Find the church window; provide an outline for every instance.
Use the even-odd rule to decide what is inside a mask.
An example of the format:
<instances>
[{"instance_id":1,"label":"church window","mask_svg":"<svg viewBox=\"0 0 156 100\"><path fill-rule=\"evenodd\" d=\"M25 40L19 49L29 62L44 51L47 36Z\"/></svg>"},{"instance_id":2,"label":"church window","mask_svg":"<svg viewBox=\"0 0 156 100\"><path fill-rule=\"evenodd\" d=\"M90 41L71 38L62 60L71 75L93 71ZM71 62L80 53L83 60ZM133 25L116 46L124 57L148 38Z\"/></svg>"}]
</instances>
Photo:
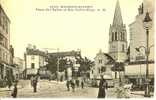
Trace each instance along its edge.
<instances>
[{"instance_id":1,"label":"church window","mask_svg":"<svg viewBox=\"0 0 156 100\"><path fill-rule=\"evenodd\" d=\"M98 70L100 74L100 67Z\"/></svg>"},{"instance_id":2,"label":"church window","mask_svg":"<svg viewBox=\"0 0 156 100\"><path fill-rule=\"evenodd\" d=\"M100 60L99 58L99 64L103 63L102 62L101 58Z\"/></svg>"},{"instance_id":3,"label":"church window","mask_svg":"<svg viewBox=\"0 0 156 100\"><path fill-rule=\"evenodd\" d=\"M125 34L123 32L123 40L125 40Z\"/></svg>"},{"instance_id":4,"label":"church window","mask_svg":"<svg viewBox=\"0 0 156 100\"><path fill-rule=\"evenodd\" d=\"M115 40L117 40L117 32L115 32Z\"/></svg>"},{"instance_id":5,"label":"church window","mask_svg":"<svg viewBox=\"0 0 156 100\"><path fill-rule=\"evenodd\" d=\"M114 32L112 32L112 41L114 41Z\"/></svg>"},{"instance_id":6,"label":"church window","mask_svg":"<svg viewBox=\"0 0 156 100\"><path fill-rule=\"evenodd\" d=\"M122 51L124 51L124 43L122 46Z\"/></svg>"}]
</instances>

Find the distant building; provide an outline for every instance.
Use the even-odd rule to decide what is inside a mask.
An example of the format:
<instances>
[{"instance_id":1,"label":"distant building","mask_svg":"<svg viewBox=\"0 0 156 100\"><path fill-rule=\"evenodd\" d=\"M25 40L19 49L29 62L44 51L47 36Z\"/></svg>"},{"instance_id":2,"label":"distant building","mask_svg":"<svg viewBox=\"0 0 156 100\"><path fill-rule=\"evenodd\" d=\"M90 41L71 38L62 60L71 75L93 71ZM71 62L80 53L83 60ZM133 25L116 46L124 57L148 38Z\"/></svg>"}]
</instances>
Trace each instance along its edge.
<instances>
[{"instance_id":1,"label":"distant building","mask_svg":"<svg viewBox=\"0 0 156 100\"><path fill-rule=\"evenodd\" d=\"M109 53L112 57L112 58L116 60L116 62L124 62L127 58L127 53L126 55L127 49L127 35L125 23L124 25L123 22L121 12L119 1L120 0L117 0L117 3L116 4L114 16L113 23L114 24L110 25L109 34Z\"/></svg>"},{"instance_id":2,"label":"distant building","mask_svg":"<svg viewBox=\"0 0 156 100\"><path fill-rule=\"evenodd\" d=\"M94 57L95 63L95 67L94 65L92 70L93 78L100 78L100 75L104 72L106 72L106 68L107 66L106 65L108 61L107 56L104 54L106 53L104 53L100 50L98 54L97 52L95 59Z\"/></svg>"},{"instance_id":3,"label":"distant building","mask_svg":"<svg viewBox=\"0 0 156 100\"><path fill-rule=\"evenodd\" d=\"M46 53L42 51L41 51L34 46L32 47L27 47L26 50L24 57L25 63L25 70L24 74L25 72L25 77L28 78L29 78L33 75L36 75L38 72L39 68L44 67L46 64Z\"/></svg>"},{"instance_id":4,"label":"distant building","mask_svg":"<svg viewBox=\"0 0 156 100\"><path fill-rule=\"evenodd\" d=\"M15 68L16 66L16 73L15 71L16 78L20 79L25 77L23 77L23 72L25 68L24 64L24 60L18 57L14 57L14 62L13 60L14 64Z\"/></svg>"},{"instance_id":5,"label":"distant building","mask_svg":"<svg viewBox=\"0 0 156 100\"><path fill-rule=\"evenodd\" d=\"M9 77L13 79L13 71L14 67L12 66L13 62L13 56L14 52L13 54L14 51L12 46L10 46L10 21L7 15L1 5L0 3L0 80L2 80L6 78L10 78Z\"/></svg>"}]
</instances>

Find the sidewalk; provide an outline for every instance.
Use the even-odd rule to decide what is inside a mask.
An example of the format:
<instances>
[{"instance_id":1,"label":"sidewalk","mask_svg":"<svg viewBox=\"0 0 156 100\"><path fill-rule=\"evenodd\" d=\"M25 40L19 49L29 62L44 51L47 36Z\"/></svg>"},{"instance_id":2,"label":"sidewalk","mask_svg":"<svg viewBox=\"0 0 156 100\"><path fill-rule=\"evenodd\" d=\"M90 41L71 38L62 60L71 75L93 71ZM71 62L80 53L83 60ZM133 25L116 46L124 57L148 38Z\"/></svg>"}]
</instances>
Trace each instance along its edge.
<instances>
[{"instance_id":1,"label":"sidewalk","mask_svg":"<svg viewBox=\"0 0 156 100\"><path fill-rule=\"evenodd\" d=\"M135 95L142 96L144 97L144 91L131 91L131 94L137 96ZM154 98L154 93L153 92L150 93L152 98L153 96Z\"/></svg>"}]
</instances>

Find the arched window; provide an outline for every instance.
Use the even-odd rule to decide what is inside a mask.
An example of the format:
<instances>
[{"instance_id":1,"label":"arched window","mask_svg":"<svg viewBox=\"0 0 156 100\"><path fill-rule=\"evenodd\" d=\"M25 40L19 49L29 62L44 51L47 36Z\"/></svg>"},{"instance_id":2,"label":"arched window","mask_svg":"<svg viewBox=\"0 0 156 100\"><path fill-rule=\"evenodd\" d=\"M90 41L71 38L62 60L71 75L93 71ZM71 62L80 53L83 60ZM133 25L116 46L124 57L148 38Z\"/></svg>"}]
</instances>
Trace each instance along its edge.
<instances>
[{"instance_id":1,"label":"arched window","mask_svg":"<svg viewBox=\"0 0 156 100\"><path fill-rule=\"evenodd\" d=\"M121 31L120 36L120 40L122 40L122 36L123 36Z\"/></svg>"},{"instance_id":2,"label":"arched window","mask_svg":"<svg viewBox=\"0 0 156 100\"><path fill-rule=\"evenodd\" d=\"M112 32L112 41L114 41L114 32Z\"/></svg>"},{"instance_id":3,"label":"arched window","mask_svg":"<svg viewBox=\"0 0 156 100\"><path fill-rule=\"evenodd\" d=\"M123 31L123 40L125 40L125 35Z\"/></svg>"},{"instance_id":4,"label":"arched window","mask_svg":"<svg viewBox=\"0 0 156 100\"><path fill-rule=\"evenodd\" d=\"M117 32L115 32L115 40L117 40Z\"/></svg>"},{"instance_id":5,"label":"arched window","mask_svg":"<svg viewBox=\"0 0 156 100\"><path fill-rule=\"evenodd\" d=\"M122 46L122 50L124 53L124 43Z\"/></svg>"}]
</instances>

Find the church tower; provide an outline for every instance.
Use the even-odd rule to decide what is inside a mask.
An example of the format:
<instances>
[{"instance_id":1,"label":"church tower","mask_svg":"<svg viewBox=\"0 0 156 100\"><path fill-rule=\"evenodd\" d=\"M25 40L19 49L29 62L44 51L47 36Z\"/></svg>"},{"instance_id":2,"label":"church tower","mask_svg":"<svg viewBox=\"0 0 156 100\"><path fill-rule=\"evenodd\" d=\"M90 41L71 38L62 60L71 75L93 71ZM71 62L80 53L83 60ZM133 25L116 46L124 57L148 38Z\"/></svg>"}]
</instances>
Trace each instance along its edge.
<instances>
[{"instance_id":1,"label":"church tower","mask_svg":"<svg viewBox=\"0 0 156 100\"><path fill-rule=\"evenodd\" d=\"M119 1L120 0L117 0L115 10L114 17L112 25L110 25L109 36L109 52L110 56L114 58L116 61L117 62L124 62L127 58L126 51L127 53L127 35L125 23L124 25L123 22L121 12Z\"/></svg>"}]
</instances>

